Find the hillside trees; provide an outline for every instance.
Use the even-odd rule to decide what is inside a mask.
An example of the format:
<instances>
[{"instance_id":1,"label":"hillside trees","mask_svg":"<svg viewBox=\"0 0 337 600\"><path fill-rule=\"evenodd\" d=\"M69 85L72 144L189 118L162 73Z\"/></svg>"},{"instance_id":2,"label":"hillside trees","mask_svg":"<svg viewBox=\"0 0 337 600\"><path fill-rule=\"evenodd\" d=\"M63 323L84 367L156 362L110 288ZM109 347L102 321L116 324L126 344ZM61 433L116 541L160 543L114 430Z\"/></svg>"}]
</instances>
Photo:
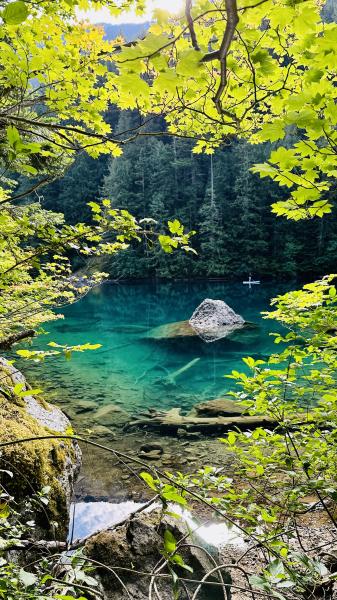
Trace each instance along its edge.
<instances>
[{"instance_id":1,"label":"hillside trees","mask_svg":"<svg viewBox=\"0 0 337 600\"><path fill-rule=\"evenodd\" d=\"M102 179L104 183L95 190L99 195L113 198L116 206L129 210L140 219L145 213L160 222L177 217L191 229L197 231L192 243L198 252L198 256L178 254L168 257L161 251L150 252L142 245L110 259L104 263L104 269L114 277L221 277L232 279L245 277L251 271L260 277L285 279L318 275L334 269L335 255L333 249L337 229L336 208L324 219L310 219L303 224L276 218L271 214L270 204L287 195L275 182L251 173L251 167L267 158L270 152L268 144L249 145L245 140L231 142L213 153L213 181L215 211L210 205L211 157L193 153L193 140L177 140L174 151L172 138L163 138L152 140L143 138L126 148L121 157L107 159L107 166ZM146 168L142 170L142 189L138 172L142 154L146 156ZM82 169L79 173L79 179L84 178L86 173ZM128 117L123 113L123 122ZM333 189L329 193L333 199ZM63 197L60 193L60 206Z\"/></svg>"}]
</instances>

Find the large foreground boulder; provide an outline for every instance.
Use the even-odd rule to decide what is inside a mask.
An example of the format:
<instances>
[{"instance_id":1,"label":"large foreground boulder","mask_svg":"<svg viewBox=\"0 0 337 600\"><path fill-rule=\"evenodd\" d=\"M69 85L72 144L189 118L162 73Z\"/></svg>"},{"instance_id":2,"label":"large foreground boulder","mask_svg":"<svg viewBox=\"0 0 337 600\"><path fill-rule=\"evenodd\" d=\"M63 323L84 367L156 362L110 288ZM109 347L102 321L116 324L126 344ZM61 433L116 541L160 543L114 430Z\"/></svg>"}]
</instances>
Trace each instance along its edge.
<instances>
[{"instance_id":1,"label":"large foreground boulder","mask_svg":"<svg viewBox=\"0 0 337 600\"><path fill-rule=\"evenodd\" d=\"M0 443L26 439L31 441L0 447L0 468L13 473L13 477L4 474L3 483L7 491L13 495L17 501L30 497L47 486L50 488L48 505L42 507L41 513L37 514L37 520L47 536L50 532L54 537L63 538L67 532L69 507L75 478L81 464L81 452L76 442L62 439L36 441L32 438L71 432L70 422L60 409L29 393L29 387L22 373L6 360L0 357L0 377L1 381L0 394Z\"/></svg>"},{"instance_id":2,"label":"large foreground boulder","mask_svg":"<svg viewBox=\"0 0 337 600\"><path fill-rule=\"evenodd\" d=\"M159 508L151 511L133 515L121 525L104 530L88 538L84 551L88 557L108 567L100 570L101 579L107 600L126 600L132 598L139 600L148 600L151 580L151 573L157 573L155 581L161 600L172 600L173 596L172 585L172 577L166 577L170 572L163 560L164 540L164 532L168 529L177 541L185 537L184 543L179 552L188 566L193 569L193 573L184 570L175 565L175 570L180 576L198 580L218 562L218 550L213 546L207 548L208 554L201 549L188 546L193 542L198 545L198 541L191 539L189 530L182 520L164 516ZM211 598L215 600L223 599L223 592L219 586L205 587L198 596L198 600L205 600ZM192 596L196 586L187 583L188 598Z\"/></svg>"},{"instance_id":3,"label":"large foreground boulder","mask_svg":"<svg viewBox=\"0 0 337 600\"><path fill-rule=\"evenodd\" d=\"M194 311L189 321L190 325L204 341L211 342L222 338L239 329L243 328L245 324L245 320L223 301L221 300L205 299Z\"/></svg>"}]
</instances>

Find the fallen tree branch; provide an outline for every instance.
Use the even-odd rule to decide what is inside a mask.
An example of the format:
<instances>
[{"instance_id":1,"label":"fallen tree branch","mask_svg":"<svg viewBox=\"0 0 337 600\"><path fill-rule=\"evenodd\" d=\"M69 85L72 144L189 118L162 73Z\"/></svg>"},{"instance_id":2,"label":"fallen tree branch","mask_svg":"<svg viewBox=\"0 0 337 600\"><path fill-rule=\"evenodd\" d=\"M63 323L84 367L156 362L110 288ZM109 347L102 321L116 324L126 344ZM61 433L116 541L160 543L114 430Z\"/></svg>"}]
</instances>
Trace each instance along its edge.
<instances>
[{"instance_id":1,"label":"fallen tree branch","mask_svg":"<svg viewBox=\"0 0 337 600\"><path fill-rule=\"evenodd\" d=\"M36 335L36 331L34 329L30 329L28 330L24 330L10 336L2 340L0 340L0 349L3 350L8 350L12 347L11 346L25 339L33 337Z\"/></svg>"},{"instance_id":2,"label":"fallen tree branch","mask_svg":"<svg viewBox=\"0 0 337 600\"><path fill-rule=\"evenodd\" d=\"M215 432L226 431L233 429L238 429L242 430L253 429L257 427L276 427L280 424L276 419L263 415L250 416L204 417L185 416L180 414L180 409L176 408L163 413L157 413L145 418L136 419L125 426L124 429L131 427L150 427L148 428L163 430L167 432L173 431L174 432L181 428L185 428L189 431Z\"/></svg>"}]
</instances>

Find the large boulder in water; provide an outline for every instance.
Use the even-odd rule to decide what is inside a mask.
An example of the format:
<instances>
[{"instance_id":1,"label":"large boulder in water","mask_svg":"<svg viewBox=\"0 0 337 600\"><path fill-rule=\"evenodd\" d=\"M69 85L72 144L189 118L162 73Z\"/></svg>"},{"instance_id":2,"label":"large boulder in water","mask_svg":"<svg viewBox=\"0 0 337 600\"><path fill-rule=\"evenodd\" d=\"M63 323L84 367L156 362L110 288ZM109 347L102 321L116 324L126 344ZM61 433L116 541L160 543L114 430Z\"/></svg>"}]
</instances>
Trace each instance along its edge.
<instances>
[{"instance_id":1,"label":"large boulder in water","mask_svg":"<svg viewBox=\"0 0 337 600\"><path fill-rule=\"evenodd\" d=\"M227 336L237 330L242 329L245 325L245 320L223 301L221 300L205 299L194 311L189 321L190 325L204 341L211 342Z\"/></svg>"},{"instance_id":2,"label":"large boulder in water","mask_svg":"<svg viewBox=\"0 0 337 600\"><path fill-rule=\"evenodd\" d=\"M247 322L223 301L219 300L205 299L196 309L189 321L186 320L177 322L169 323L155 327L148 332L146 336L147 340L167 341L171 340L176 341L182 340L187 341L194 338L199 338L205 342L213 342L228 337L235 337L235 334L243 329L257 329L257 326L252 323ZM253 332L254 340L257 332Z\"/></svg>"}]
</instances>

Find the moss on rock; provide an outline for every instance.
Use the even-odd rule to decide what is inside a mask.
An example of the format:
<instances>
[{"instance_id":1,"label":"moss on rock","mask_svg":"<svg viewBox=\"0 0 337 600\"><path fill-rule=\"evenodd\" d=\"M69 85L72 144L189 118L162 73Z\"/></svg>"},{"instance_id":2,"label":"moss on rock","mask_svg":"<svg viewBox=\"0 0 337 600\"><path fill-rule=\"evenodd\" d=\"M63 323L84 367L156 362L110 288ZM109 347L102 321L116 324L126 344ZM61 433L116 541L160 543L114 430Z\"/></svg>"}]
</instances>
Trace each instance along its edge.
<instances>
[{"instance_id":1,"label":"moss on rock","mask_svg":"<svg viewBox=\"0 0 337 600\"><path fill-rule=\"evenodd\" d=\"M74 479L80 465L80 451L77 444L68 440L33 440L22 443L11 445L0 448L0 468L9 470L13 472L13 479L3 473L3 483L6 489L19 501L39 491L46 486L50 486L49 503L37 516L39 523L47 532L51 529L49 521L57 522L58 526L56 530L57 537L64 537L67 527L69 506ZM22 374L15 369L10 363L0 358L0 443L60 433L64 433L70 427L70 423L61 410L37 399L30 395L19 397L14 391L15 385L20 382L29 393L27 384Z\"/></svg>"}]
</instances>

